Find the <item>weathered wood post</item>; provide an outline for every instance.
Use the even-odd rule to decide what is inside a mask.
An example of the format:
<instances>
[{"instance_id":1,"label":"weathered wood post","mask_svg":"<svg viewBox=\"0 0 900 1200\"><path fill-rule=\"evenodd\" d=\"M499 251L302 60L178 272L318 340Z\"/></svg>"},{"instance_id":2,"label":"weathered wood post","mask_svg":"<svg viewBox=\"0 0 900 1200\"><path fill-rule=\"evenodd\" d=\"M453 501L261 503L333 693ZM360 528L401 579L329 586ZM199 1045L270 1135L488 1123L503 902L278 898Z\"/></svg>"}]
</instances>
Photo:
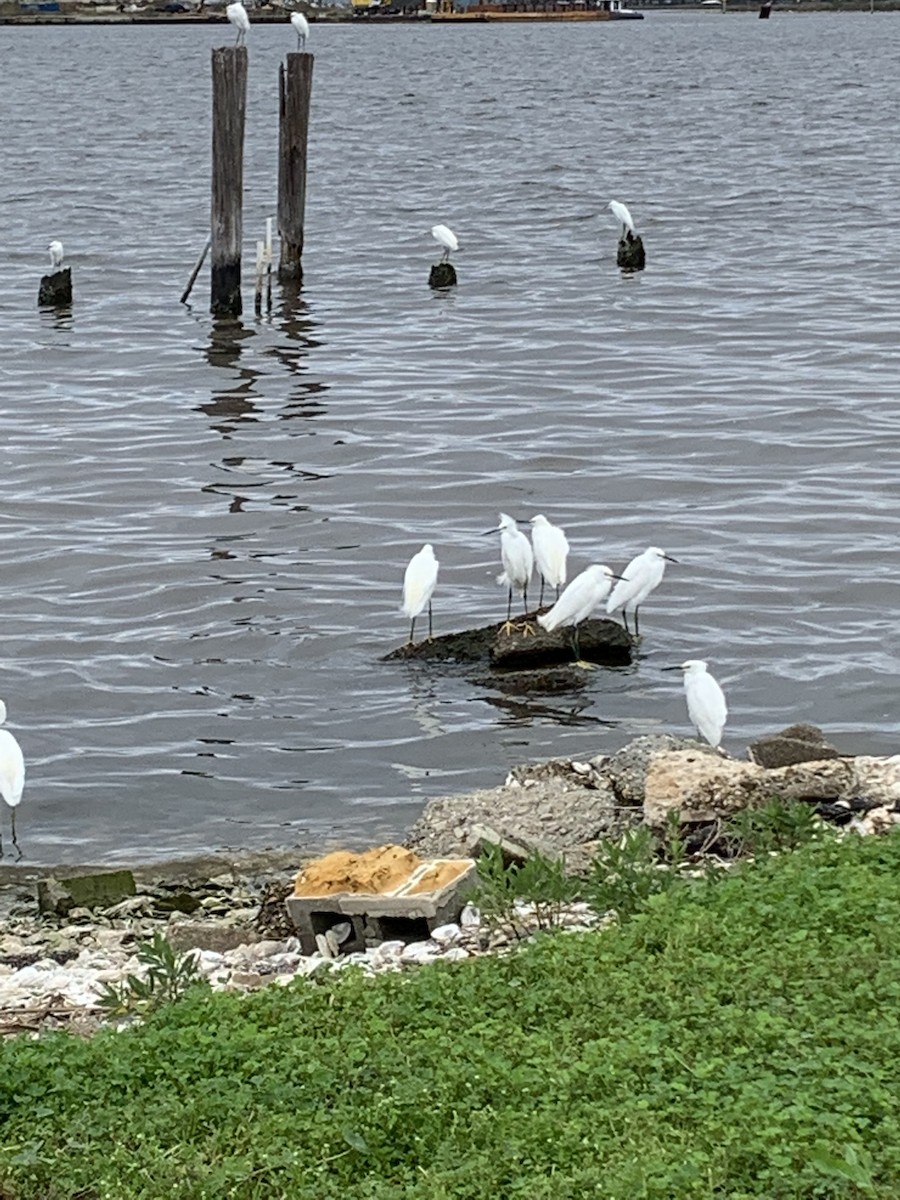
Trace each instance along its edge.
<instances>
[{"instance_id":1,"label":"weathered wood post","mask_svg":"<svg viewBox=\"0 0 900 1200\"><path fill-rule=\"evenodd\" d=\"M278 272L279 280L302 281L302 266L307 168L308 125L311 96L314 55L304 51L287 53L287 63L279 67L279 125L278 226L281 242L281 250Z\"/></svg>"},{"instance_id":2,"label":"weathered wood post","mask_svg":"<svg viewBox=\"0 0 900 1200\"><path fill-rule=\"evenodd\" d=\"M641 237L626 230L617 245L617 266L621 269L627 271L637 271L645 269L645 251Z\"/></svg>"},{"instance_id":3,"label":"weathered wood post","mask_svg":"<svg viewBox=\"0 0 900 1200\"><path fill-rule=\"evenodd\" d=\"M211 314L221 316L238 316L242 313L241 290L242 203L243 187L243 155L248 63L247 49L243 46L226 46L212 49L213 108L212 125L211 254Z\"/></svg>"},{"instance_id":4,"label":"weathered wood post","mask_svg":"<svg viewBox=\"0 0 900 1200\"><path fill-rule=\"evenodd\" d=\"M71 270L68 266L54 269L50 274L42 276L39 287L38 302L39 307L65 308L72 305L72 283Z\"/></svg>"}]
</instances>

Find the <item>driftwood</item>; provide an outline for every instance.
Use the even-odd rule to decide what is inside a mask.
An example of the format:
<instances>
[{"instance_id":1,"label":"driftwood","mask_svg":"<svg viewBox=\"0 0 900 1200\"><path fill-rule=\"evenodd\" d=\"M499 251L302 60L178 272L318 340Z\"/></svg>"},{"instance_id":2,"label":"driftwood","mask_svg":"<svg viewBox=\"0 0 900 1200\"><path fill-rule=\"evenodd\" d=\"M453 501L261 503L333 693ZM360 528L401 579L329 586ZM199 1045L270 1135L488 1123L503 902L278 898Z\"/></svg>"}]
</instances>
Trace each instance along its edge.
<instances>
[{"instance_id":1,"label":"driftwood","mask_svg":"<svg viewBox=\"0 0 900 1200\"><path fill-rule=\"evenodd\" d=\"M478 663L502 670L532 669L575 663L575 657L571 628L558 629L551 633L544 632L536 622L536 612L514 621L514 631L509 634L503 633L503 623L440 636L399 647L385 656L382 661L428 661L454 663ZM582 659L599 665L618 666L631 663L633 641L620 624L607 619L594 619L582 622L579 631L579 646Z\"/></svg>"}]
</instances>

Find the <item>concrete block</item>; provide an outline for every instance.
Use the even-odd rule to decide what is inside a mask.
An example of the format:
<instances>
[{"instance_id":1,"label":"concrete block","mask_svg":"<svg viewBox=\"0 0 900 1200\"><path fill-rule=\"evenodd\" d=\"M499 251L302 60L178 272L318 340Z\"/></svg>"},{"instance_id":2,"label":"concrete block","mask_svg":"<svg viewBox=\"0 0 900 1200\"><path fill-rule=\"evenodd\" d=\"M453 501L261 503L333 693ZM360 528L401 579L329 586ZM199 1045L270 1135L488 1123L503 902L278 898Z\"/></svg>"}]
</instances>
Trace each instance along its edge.
<instances>
[{"instance_id":1,"label":"concrete block","mask_svg":"<svg viewBox=\"0 0 900 1200\"><path fill-rule=\"evenodd\" d=\"M347 920L352 923L352 933L341 945L340 954L364 950L367 943L395 940L409 942L428 938L432 929L456 920L463 907L462 891L474 881L476 867L473 859L436 859L423 861L407 878L387 893L375 894L342 892L323 896L288 896L286 906L305 954L315 952L317 935L323 935L331 928ZM459 870L448 882L433 888L428 887L429 877L445 870L451 864L458 864Z\"/></svg>"},{"instance_id":2,"label":"concrete block","mask_svg":"<svg viewBox=\"0 0 900 1200\"><path fill-rule=\"evenodd\" d=\"M64 916L77 906L88 909L108 908L126 898L136 894L135 880L131 871L121 871L93 873L59 879L49 877L38 882L38 905L41 912Z\"/></svg>"}]
</instances>

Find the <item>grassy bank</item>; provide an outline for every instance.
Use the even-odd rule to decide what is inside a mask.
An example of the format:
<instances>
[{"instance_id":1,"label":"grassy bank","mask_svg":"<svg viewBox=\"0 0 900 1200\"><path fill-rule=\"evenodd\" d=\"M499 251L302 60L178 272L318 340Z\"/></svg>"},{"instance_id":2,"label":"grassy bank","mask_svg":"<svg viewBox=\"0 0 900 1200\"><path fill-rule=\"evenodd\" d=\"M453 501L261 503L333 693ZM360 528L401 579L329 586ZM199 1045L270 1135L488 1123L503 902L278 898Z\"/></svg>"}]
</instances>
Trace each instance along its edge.
<instances>
[{"instance_id":1,"label":"grassy bank","mask_svg":"<svg viewBox=\"0 0 900 1200\"><path fill-rule=\"evenodd\" d=\"M0 1193L4 1200L271 1197L361 1200L528 1200L761 1197L771 1200L900 1196L900 1016L900 836L817 844L711 882L661 894L623 927L598 934L548 935L514 956L442 965L369 982L349 975L327 985L274 988L245 997L196 993L127 1033L103 1032L88 1043L57 1035L7 1043L0 1050Z\"/></svg>"}]
</instances>

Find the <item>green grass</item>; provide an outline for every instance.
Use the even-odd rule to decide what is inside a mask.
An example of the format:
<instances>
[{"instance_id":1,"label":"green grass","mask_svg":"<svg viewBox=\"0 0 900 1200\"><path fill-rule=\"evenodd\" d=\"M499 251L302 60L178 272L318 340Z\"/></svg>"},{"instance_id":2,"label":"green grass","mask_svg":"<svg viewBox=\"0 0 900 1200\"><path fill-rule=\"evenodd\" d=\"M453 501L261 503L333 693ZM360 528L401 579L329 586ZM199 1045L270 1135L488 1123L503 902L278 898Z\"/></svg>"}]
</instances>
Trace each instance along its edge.
<instances>
[{"instance_id":1,"label":"green grass","mask_svg":"<svg viewBox=\"0 0 900 1200\"><path fill-rule=\"evenodd\" d=\"M294 1200L681 1200L758 1197L775 1200L853 1197L900 1198L900 836L815 844L707 882L650 897L647 908L618 929L585 935L548 934L511 957L442 965L371 982L352 975L320 987L299 984L243 996L196 993L149 1016L143 1027L81 1041L62 1035L8 1042L0 1050L0 1194L5 1200L290 1198Z\"/></svg>"}]
</instances>

